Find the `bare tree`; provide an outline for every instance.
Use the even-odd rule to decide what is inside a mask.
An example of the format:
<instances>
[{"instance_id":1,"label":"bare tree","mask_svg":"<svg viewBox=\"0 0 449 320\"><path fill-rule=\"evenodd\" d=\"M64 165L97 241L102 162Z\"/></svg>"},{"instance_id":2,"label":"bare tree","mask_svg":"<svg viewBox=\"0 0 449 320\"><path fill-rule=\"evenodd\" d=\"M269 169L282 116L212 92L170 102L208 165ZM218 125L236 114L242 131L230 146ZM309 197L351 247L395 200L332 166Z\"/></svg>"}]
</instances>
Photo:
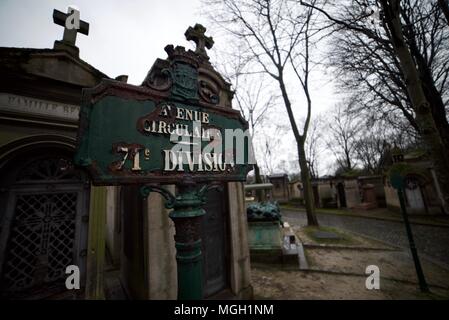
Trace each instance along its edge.
<instances>
[{"instance_id":1,"label":"bare tree","mask_svg":"<svg viewBox=\"0 0 449 320\"><path fill-rule=\"evenodd\" d=\"M244 91L241 96L237 99L239 107L243 114L245 118L249 120L251 136L252 140L255 134L256 126L261 123L264 117L267 110L273 103L276 97L275 95L269 95L266 101L260 102L261 93L264 88L264 84L262 81L258 83L256 81L256 88L254 88L255 92L252 91L252 87L250 84L247 88L249 88L248 91ZM262 183L260 169L256 161L254 164L254 169L255 179L256 183ZM256 190L256 197L258 201L262 201L263 194L261 190ZM240 87L245 89L245 85ZM246 114L245 109L247 112Z\"/></svg>"},{"instance_id":2,"label":"bare tree","mask_svg":"<svg viewBox=\"0 0 449 320\"><path fill-rule=\"evenodd\" d=\"M391 51L404 84L405 92L410 103L415 124L424 144L432 158L443 194L445 211L449 213L449 126L446 115L446 109L442 95L436 87L429 63L425 58L428 52L421 49L426 48L428 34L417 32L417 26L434 15L441 15L441 8L432 1L432 9L428 14L420 16L411 15L422 5L422 1L376 0L354 0L354 1L338 3L339 10L321 8L312 3L306 3L301 1L305 7L313 8L321 13L339 30L343 29L352 31L373 41L378 45L371 48L374 54L378 46L382 45L386 49ZM380 28L367 25L367 20L372 13L372 6L380 7ZM440 76L447 84L447 57ZM434 58L447 43L447 39L440 48L435 48L430 56Z\"/></svg>"},{"instance_id":3,"label":"bare tree","mask_svg":"<svg viewBox=\"0 0 449 320\"><path fill-rule=\"evenodd\" d=\"M449 149L446 148L436 126L435 121L432 115L432 111L424 90L422 81L416 65L403 33L403 27L400 16L401 9L399 0L380 0L385 16L384 20L392 43L399 60L400 64L407 86L407 90L416 114L416 120L419 126L419 130L433 157L433 161L437 172L438 172L440 184L445 192L444 196L446 212L449 212L449 174L448 170L449 158ZM430 85L426 81L424 85Z\"/></svg>"},{"instance_id":4,"label":"bare tree","mask_svg":"<svg viewBox=\"0 0 449 320\"><path fill-rule=\"evenodd\" d=\"M338 103L332 114L327 118L328 136L326 143L327 147L335 155L337 163L339 169L345 171L349 171L353 169L355 164L354 162L356 158L356 143L358 139L358 133L360 130L362 123L353 113L349 113L345 111L348 107L346 106L357 103L353 100L345 103Z\"/></svg>"},{"instance_id":5,"label":"bare tree","mask_svg":"<svg viewBox=\"0 0 449 320\"><path fill-rule=\"evenodd\" d=\"M448 0L438 0L438 3L445 16L447 22L449 25L449 4Z\"/></svg>"},{"instance_id":6,"label":"bare tree","mask_svg":"<svg viewBox=\"0 0 449 320\"><path fill-rule=\"evenodd\" d=\"M271 76L278 84L295 139L304 191L306 211L309 225L319 225L316 218L307 159L306 160L305 146L311 115L312 102L309 87L309 77L311 66L310 56L311 38L317 33L312 27L312 16L313 10L299 6L290 1L284 0L273 1L267 0L259 0L235 1L229 0L217 1L211 0L206 2L211 12L211 19L230 33L235 38L244 41L247 45L248 55L256 62L260 69L252 72L263 72ZM299 129L293 112L294 108L291 96L292 92L297 93L299 87L307 100L306 118L303 128ZM297 85L290 81L294 76L298 82Z\"/></svg>"},{"instance_id":7,"label":"bare tree","mask_svg":"<svg viewBox=\"0 0 449 320\"><path fill-rule=\"evenodd\" d=\"M258 74L254 75L246 72L248 61L242 51L242 47L238 45L226 47L229 52L222 52L220 59L216 60L221 62L216 67L230 84L232 84L234 90L234 98L239 109L242 115L249 123L250 135L253 142L257 129L263 122L266 117L268 109L277 103L278 96L268 88L264 74ZM256 159L254 166L255 183L262 183L262 180L259 166ZM256 197L258 201L262 201L262 190L256 190Z\"/></svg>"},{"instance_id":8,"label":"bare tree","mask_svg":"<svg viewBox=\"0 0 449 320\"><path fill-rule=\"evenodd\" d=\"M416 146L416 141L413 136L410 136L408 132L402 128L398 127L390 127L390 128L377 124L372 127L363 126L363 128L359 133L359 137L355 143L355 153L357 161L361 164L363 171L369 174L381 174L383 169L383 159L390 146L394 146L398 147L402 150L406 150L410 149L410 146Z\"/></svg>"},{"instance_id":9,"label":"bare tree","mask_svg":"<svg viewBox=\"0 0 449 320\"><path fill-rule=\"evenodd\" d=\"M260 142L257 147L258 147L261 155L262 163L264 171L267 175L273 174L275 169L275 163L279 158L278 156L279 152L279 148L282 143L282 138L285 136L286 130L285 126L279 125L272 125L269 130L264 131L260 131L258 135Z\"/></svg>"},{"instance_id":10,"label":"bare tree","mask_svg":"<svg viewBox=\"0 0 449 320\"><path fill-rule=\"evenodd\" d=\"M305 147L306 151L306 158L308 159L308 163L310 174L312 179L316 179L319 178L319 174L320 158L323 151L324 143L325 143L323 134L325 123L322 116L316 116L311 120L308 134Z\"/></svg>"}]
</instances>

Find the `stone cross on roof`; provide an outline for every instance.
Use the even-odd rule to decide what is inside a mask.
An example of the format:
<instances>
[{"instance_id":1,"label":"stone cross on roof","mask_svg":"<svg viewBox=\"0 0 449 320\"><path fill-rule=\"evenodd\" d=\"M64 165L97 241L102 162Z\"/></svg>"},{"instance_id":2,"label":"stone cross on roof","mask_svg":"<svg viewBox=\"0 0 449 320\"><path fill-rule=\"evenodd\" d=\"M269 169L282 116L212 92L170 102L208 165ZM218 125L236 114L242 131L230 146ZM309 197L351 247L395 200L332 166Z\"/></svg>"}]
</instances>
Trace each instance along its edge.
<instances>
[{"instance_id":1,"label":"stone cross on roof","mask_svg":"<svg viewBox=\"0 0 449 320\"><path fill-rule=\"evenodd\" d=\"M204 57L208 58L205 48L210 49L211 49L214 43L213 38L205 35L206 29L205 27L200 24L195 24L194 28L190 27L186 30L185 35L186 39L190 41L191 40L195 42L196 46L195 54L196 53Z\"/></svg>"},{"instance_id":2,"label":"stone cross on roof","mask_svg":"<svg viewBox=\"0 0 449 320\"><path fill-rule=\"evenodd\" d=\"M67 45L75 46L77 33L81 33L88 36L89 28L89 23L86 22L79 19L79 11L73 8L69 7L67 13L67 14L62 12L55 9L53 12L53 20L56 25L64 26L64 32L62 42Z\"/></svg>"}]
</instances>

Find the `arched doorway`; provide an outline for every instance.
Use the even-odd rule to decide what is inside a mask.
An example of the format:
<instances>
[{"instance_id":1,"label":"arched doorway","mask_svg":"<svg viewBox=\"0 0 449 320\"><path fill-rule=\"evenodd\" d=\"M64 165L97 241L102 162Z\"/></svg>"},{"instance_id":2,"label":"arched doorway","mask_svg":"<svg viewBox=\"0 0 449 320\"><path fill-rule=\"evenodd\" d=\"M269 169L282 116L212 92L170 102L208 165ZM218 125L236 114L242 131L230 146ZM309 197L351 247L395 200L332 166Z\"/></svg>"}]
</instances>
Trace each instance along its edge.
<instances>
[{"instance_id":1,"label":"arched doorway","mask_svg":"<svg viewBox=\"0 0 449 320\"><path fill-rule=\"evenodd\" d=\"M428 210L426 203L425 195L423 191L423 186L425 183L425 179L418 175L408 175L405 180L405 192L406 204L409 209L411 213L426 213Z\"/></svg>"},{"instance_id":2,"label":"arched doorway","mask_svg":"<svg viewBox=\"0 0 449 320\"><path fill-rule=\"evenodd\" d=\"M2 298L29 299L65 298L64 293L73 298L73 292L81 296L83 290L68 291L65 287L66 271L67 265L77 265L80 269L81 279L80 284L84 283L86 251L87 245L88 205L89 184L86 175L72 165L72 153L56 148L39 148L11 159L2 170L2 193L0 199L1 212L0 217L1 228L0 235L0 294Z\"/></svg>"}]
</instances>

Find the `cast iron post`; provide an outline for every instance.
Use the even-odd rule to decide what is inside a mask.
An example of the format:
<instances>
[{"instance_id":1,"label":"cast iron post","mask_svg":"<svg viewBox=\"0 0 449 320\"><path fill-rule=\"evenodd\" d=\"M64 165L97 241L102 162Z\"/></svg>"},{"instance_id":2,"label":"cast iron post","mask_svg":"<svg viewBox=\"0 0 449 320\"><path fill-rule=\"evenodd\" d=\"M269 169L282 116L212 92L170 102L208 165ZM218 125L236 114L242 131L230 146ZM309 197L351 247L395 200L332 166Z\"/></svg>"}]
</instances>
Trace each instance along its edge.
<instances>
[{"instance_id":1,"label":"cast iron post","mask_svg":"<svg viewBox=\"0 0 449 320\"><path fill-rule=\"evenodd\" d=\"M150 192L159 192L166 200L165 207L172 210L169 215L175 225L175 239L178 281L178 300L195 300L203 298L202 259L200 230L201 220L205 212L201 207L205 202L205 196L208 189L220 187L214 184L197 187L193 181L185 178L182 183L178 184L178 193L176 196L164 188L157 186L148 185L141 188L141 194L146 198Z\"/></svg>"},{"instance_id":2,"label":"cast iron post","mask_svg":"<svg viewBox=\"0 0 449 320\"><path fill-rule=\"evenodd\" d=\"M416 271L418 279L421 292L430 292L427 284L425 278L420 262L417 250L415 245L413 236L406 209L404 197L403 193L404 183L404 177L397 173L393 173L390 178L391 183L393 187L397 190L398 197L400 202L401 211L406 229L408 240Z\"/></svg>"}]
</instances>

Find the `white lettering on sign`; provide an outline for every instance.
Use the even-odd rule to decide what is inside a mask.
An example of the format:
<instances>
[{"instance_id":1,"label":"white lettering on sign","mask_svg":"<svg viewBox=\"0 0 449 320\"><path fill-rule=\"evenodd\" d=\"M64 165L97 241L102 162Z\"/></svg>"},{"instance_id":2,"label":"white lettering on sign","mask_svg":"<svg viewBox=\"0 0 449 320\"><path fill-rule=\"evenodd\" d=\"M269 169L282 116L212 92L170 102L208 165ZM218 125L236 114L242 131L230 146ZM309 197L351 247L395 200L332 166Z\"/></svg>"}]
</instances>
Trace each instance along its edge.
<instances>
[{"instance_id":1,"label":"white lettering on sign","mask_svg":"<svg viewBox=\"0 0 449 320\"><path fill-rule=\"evenodd\" d=\"M230 171L234 167L233 163L224 163L222 153L205 153L195 154L191 152L185 151L180 151L164 150L164 171L185 171L184 164L187 164L187 170L191 172L209 172L213 171L218 172Z\"/></svg>"},{"instance_id":2,"label":"white lettering on sign","mask_svg":"<svg viewBox=\"0 0 449 320\"><path fill-rule=\"evenodd\" d=\"M169 149L161 150L163 166L162 170L168 172L214 172L218 173L227 172L232 172L241 164L254 164L255 160L251 143L251 137L248 130L225 128L221 129L213 125L208 125L210 121L209 113L176 106L172 104L163 104L158 112L158 117L167 118L154 120L153 116L139 120L138 127L140 131L157 135L170 135L170 141L173 145ZM130 170L139 173L146 168L145 161L151 160L150 151L151 144L139 144L131 142L113 144L113 152L122 154L121 160L115 161L109 165L109 169L113 171ZM176 122L176 120L189 121L190 124Z\"/></svg>"},{"instance_id":3,"label":"white lettering on sign","mask_svg":"<svg viewBox=\"0 0 449 320\"><path fill-rule=\"evenodd\" d=\"M209 137L209 130L202 128L193 128L193 130L190 130L188 124L174 123L167 124L165 121L151 121L145 120L143 126L143 130L148 133L165 134L180 136L208 139Z\"/></svg>"},{"instance_id":4,"label":"white lettering on sign","mask_svg":"<svg viewBox=\"0 0 449 320\"><path fill-rule=\"evenodd\" d=\"M79 113L80 107L76 105L71 105L57 102L49 101L28 97L10 94L0 93L0 112L27 114L37 115L62 119L77 121L79 117Z\"/></svg>"},{"instance_id":5,"label":"white lettering on sign","mask_svg":"<svg viewBox=\"0 0 449 320\"><path fill-rule=\"evenodd\" d=\"M139 147L128 146L118 145L116 151L118 153L123 153L124 155L121 162L118 163L117 170L122 170L127 160L131 160L133 164L132 168L130 169L133 171L139 171L141 170L140 165L140 152L141 148ZM145 153L147 153L146 150Z\"/></svg>"}]
</instances>

